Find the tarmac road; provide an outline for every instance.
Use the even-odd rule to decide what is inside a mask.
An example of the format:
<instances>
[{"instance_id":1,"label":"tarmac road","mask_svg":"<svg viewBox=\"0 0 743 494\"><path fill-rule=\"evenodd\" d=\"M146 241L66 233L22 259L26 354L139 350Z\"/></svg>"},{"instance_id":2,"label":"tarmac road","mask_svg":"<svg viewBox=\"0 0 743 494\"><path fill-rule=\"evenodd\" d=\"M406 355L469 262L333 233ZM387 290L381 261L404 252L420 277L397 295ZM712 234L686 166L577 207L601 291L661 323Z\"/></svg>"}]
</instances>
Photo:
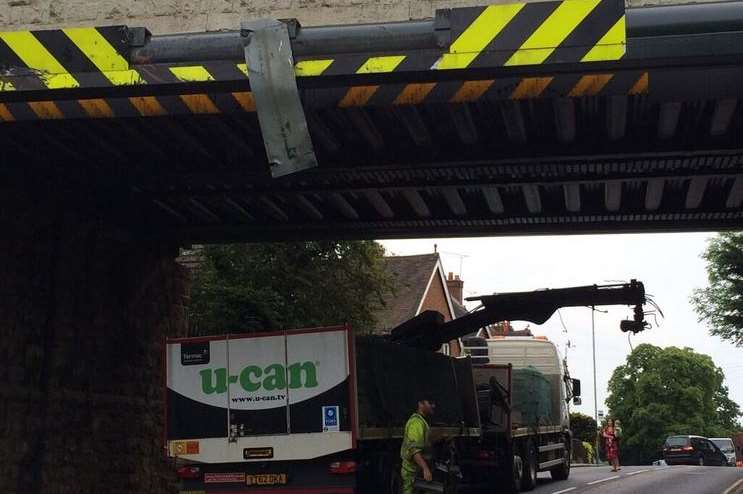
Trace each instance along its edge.
<instances>
[{"instance_id":1,"label":"tarmac road","mask_svg":"<svg viewBox=\"0 0 743 494\"><path fill-rule=\"evenodd\" d=\"M552 481L548 473L540 473L538 486L532 493L541 494L662 494L668 493L679 494L743 494L743 468L684 466L646 466L624 467L618 473L611 472L609 466L572 468L569 480L563 481Z\"/></svg>"}]
</instances>

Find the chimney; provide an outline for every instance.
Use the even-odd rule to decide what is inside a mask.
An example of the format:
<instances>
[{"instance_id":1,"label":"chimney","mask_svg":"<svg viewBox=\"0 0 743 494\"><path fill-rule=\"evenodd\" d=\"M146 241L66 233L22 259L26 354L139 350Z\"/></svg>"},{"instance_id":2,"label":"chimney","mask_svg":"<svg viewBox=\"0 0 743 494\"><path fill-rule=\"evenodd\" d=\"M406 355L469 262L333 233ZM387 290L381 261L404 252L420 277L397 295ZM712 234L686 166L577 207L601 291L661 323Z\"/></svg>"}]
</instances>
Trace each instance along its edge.
<instances>
[{"instance_id":1,"label":"chimney","mask_svg":"<svg viewBox=\"0 0 743 494\"><path fill-rule=\"evenodd\" d=\"M461 305L463 305L463 282L458 275L455 276L452 272L448 272L447 287L452 299L456 301Z\"/></svg>"}]
</instances>

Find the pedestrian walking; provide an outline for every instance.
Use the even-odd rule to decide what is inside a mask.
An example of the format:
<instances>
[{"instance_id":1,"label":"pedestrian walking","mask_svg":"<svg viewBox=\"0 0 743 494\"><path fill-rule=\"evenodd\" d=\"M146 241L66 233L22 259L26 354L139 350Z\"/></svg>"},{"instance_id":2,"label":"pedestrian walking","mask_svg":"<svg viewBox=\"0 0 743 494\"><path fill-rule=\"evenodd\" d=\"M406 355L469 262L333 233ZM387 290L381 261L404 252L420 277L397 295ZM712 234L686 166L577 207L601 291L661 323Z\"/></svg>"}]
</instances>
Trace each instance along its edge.
<instances>
[{"instance_id":1,"label":"pedestrian walking","mask_svg":"<svg viewBox=\"0 0 743 494\"><path fill-rule=\"evenodd\" d=\"M614 419L609 418L607 421L606 425L602 431L602 436L605 442L605 447L607 454L607 458L612 468L611 472L616 472L622 469L619 464L619 436L621 436L621 428L617 429Z\"/></svg>"}]
</instances>

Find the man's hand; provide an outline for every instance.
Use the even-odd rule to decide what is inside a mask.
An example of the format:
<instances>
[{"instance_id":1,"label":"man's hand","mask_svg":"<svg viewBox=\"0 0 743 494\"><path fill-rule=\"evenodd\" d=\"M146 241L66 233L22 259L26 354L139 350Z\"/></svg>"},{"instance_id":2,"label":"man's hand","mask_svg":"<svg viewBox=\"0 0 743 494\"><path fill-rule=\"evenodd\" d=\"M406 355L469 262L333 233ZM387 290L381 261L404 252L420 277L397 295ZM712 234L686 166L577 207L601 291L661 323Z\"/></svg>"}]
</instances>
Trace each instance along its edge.
<instances>
[{"instance_id":1,"label":"man's hand","mask_svg":"<svg viewBox=\"0 0 743 494\"><path fill-rule=\"evenodd\" d=\"M428 482L432 481L432 473L426 461L420 452L417 452L413 458L415 462L421 470L423 474L424 480L428 481Z\"/></svg>"}]
</instances>

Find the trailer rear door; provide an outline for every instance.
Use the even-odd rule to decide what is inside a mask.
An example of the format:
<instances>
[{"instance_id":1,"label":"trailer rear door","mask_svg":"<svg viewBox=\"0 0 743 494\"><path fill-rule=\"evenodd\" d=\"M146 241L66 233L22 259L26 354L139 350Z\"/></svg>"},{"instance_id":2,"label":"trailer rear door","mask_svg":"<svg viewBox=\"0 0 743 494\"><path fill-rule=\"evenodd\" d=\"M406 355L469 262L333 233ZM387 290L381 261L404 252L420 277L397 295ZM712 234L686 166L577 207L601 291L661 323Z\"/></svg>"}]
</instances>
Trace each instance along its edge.
<instances>
[{"instance_id":1,"label":"trailer rear door","mask_svg":"<svg viewBox=\"0 0 743 494\"><path fill-rule=\"evenodd\" d=\"M310 459L354 448L356 423L355 382L352 335L349 328L324 328L267 334L229 336L201 339L169 340L166 345L167 391L167 447L170 455L208 463Z\"/></svg>"}]
</instances>

